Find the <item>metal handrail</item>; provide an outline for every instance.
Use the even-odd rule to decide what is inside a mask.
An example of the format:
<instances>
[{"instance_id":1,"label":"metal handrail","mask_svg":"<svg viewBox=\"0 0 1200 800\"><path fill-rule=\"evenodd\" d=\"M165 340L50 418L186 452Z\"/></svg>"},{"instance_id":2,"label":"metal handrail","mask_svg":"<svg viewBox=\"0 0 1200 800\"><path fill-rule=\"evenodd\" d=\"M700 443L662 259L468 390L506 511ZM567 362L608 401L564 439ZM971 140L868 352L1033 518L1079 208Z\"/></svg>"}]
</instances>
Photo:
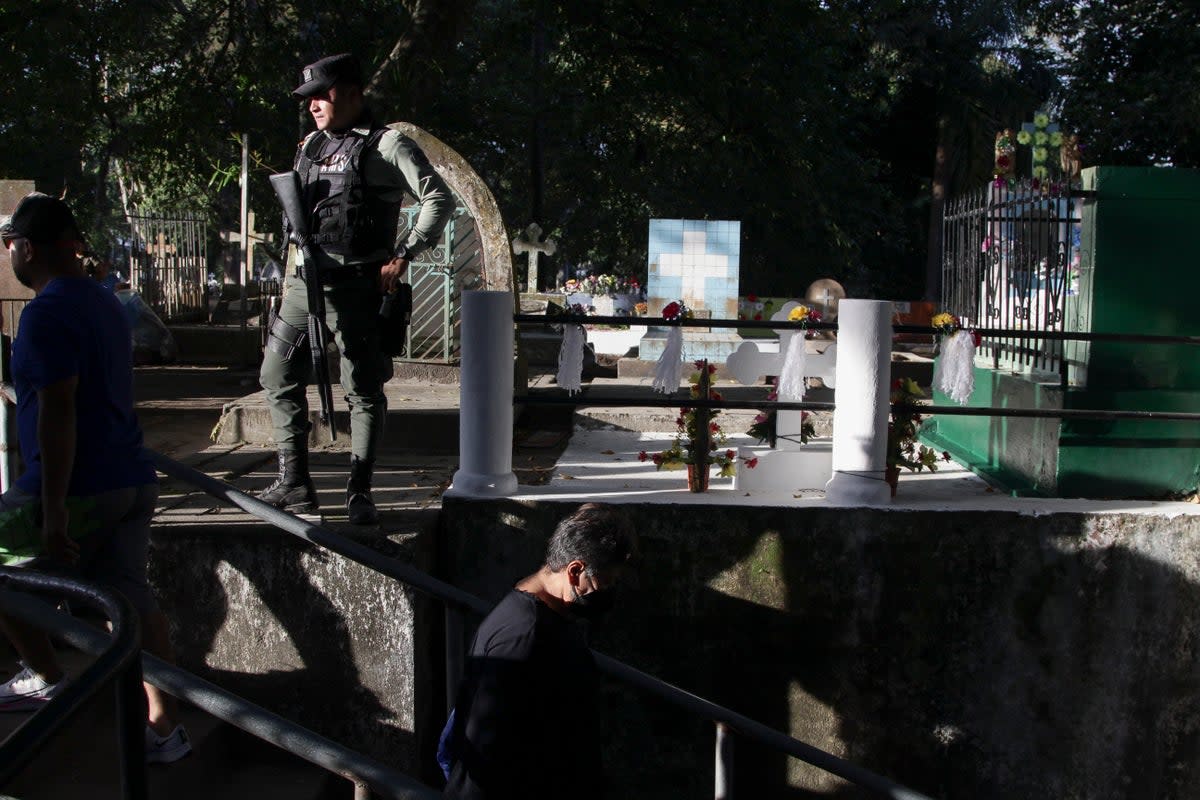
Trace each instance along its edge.
<instances>
[{"instance_id":1,"label":"metal handrail","mask_svg":"<svg viewBox=\"0 0 1200 800\"><path fill-rule=\"evenodd\" d=\"M157 452L147 451L157 469L165 474L196 486L212 496L225 501L278 528L406 584L457 609L486 616L492 607L480 598L320 526L275 508L220 481ZM748 738L797 758L893 800L931 800L927 796L724 707L686 691L593 649L598 668L610 675L657 696L690 712L727 725Z\"/></svg>"},{"instance_id":2,"label":"metal handrail","mask_svg":"<svg viewBox=\"0 0 1200 800\"><path fill-rule=\"evenodd\" d=\"M644 325L654 327L681 327L755 329L759 330L804 329L811 331L837 331L838 322L797 322L782 320L746 320L687 318L665 320L660 318L567 314L551 316L530 314L513 314L513 322L518 325L556 325L569 324L592 325ZM1171 344L1200 344L1200 336L1158 335L1148 334L993 328L970 326L966 328L985 337L1020 338L1091 342L1125 342ZM936 335L940 331L932 326L894 323L891 327L895 333Z\"/></svg>"},{"instance_id":3,"label":"metal handrail","mask_svg":"<svg viewBox=\"0 0 1200 800\"><path fill-rule=\"evenodd\" d=\"M112 624L112 632L95 652L99 657L75 679L67 682L47 703L0 744L0 785L4 785L22 770L54 735L110 683L115 684L117 696L120 779L123 796L129 800L144 800L147 795L143 747L142 676L141 662L138 658L140 635L139 618L129 601L123 596L81 581L32 571L0 568L0 606L8 613L41 629L53 629L30 611L31 607L46 605L27 594L16 594L12 590L48 592L101 611Z\"/></svg>"},{"instance_id":4,"label":"metal handrail","mask_svg":"<svg viewBox=\"0 0 1200 800\"><path fill-rule=\"evenodd\" d=\"M435 800L440 794L409 776L303 727L187 671L147 653L142 656L146 680L157 687L196 706L215 717L243 730L317 766L365 786L388 800ZM110 635L68 615L39 600L22 597L23 616L41 627L52 630L72 646L89 653L100 653L112 644ZM137 758L142 760L140 709L137 717ZM8 607L12 593L0 590L0 606Z\"/></svg>"}]
</instances>

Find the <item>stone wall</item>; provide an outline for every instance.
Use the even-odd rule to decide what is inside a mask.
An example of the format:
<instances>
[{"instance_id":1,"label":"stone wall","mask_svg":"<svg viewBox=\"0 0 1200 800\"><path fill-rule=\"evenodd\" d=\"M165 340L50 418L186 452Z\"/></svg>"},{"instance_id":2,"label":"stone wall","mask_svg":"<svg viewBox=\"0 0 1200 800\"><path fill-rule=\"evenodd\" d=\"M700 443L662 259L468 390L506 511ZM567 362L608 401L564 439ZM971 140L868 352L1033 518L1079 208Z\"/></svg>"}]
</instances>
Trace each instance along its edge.
<instances>
[{"instance_id":1,"label":"stone wall","mask_svg":"<svg viewBox=\"0 0 1200 800\"><path fill-rule=\"evenodd\" d=\"M431 753L443 716L441 612L420 595L353 562L321 551L290 535L256 527L156 528L151 551L151 578L171 625L179 665L332 739L414 775L430 779L435 768ZM425 570L432 569L432 537L430 531L405 535L364 537L363 544Z\"/></svg>"},{"instance_id":2,"label":"stone wall","mask_svg":"<svg viewBox=\"0 0 1200 800\"><path fill-rule=\"evenodd\" d=\"M35 182L27 180L0 180L0 222L6 221L24 196L35 190ZM6 248L0 248L0 299L27 299L33 297L33 292L18 282L12 272L10 259Z\"/></svg>"},{"instance_id":3,"label":"stone wall","mask_svg":"<svg viewBox=\"0 0 1200 800\"><path fill-rule=\"evenodd\" d=\"M637 585L627 588L610 622L595 631L594 646L635 666L935 797L1191 798L1200 773L1200 522L1193 516L1047 514L701 507L628 505L641 531L643 557ZM712 791L712 725L610 681L600 727L608 734L608 771L618 787L613 796L668 798L705 796ZM445 499L442 563L453 583L493 600L538 564L549 531L573 505ZM740 740L736 746L736 789L744 797L858 796L839 780Z\"/></svg>"}]
</instances>

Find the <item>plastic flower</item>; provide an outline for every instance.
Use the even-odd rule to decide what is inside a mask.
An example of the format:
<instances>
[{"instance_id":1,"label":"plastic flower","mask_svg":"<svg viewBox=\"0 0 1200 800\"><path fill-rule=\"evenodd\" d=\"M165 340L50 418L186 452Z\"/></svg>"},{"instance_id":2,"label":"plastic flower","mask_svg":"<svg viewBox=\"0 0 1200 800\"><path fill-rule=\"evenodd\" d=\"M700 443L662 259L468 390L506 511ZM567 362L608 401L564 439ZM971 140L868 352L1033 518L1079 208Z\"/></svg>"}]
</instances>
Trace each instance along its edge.
<instances>
[{"instance_id":1,"label":"plastic flower","mask_svg":"<svg viewBox=\"0 0 1200 800\"><path fill-rule=\"evenodd\" d=\"M1048 156L1048 151L1046 147L1034 147L1032 151L1033 159L1035 163L1045 162Z\"/></svg>"},{"instance_id":2,"label":"plastic flower","mask_svg":"<svg viewBox=\"0 0 1200 800\"><path fill-rule=\"evenodd\" d=\"M797 305L789 314L788 321L795 322L801 322L807 320L809 316L809 308L804 305Z\"/></svg>"},{"instance_id":3,"label":"plastic flower","mask_svg":"<svg viewBox=\"0 0 1200 800\"><path fill-rule=\"evenodd\" d=\"M663 308L662 314L663 320L673 320L680 316L682 307L680 303L673 301Z\"/></svg>"},{"instance_id":4,"label":"plastic flower","mask_svg":"<svg viewBox=\"0 0 1200 800\"><path fill-rule=\"evenodd\" d=\"M936 329L942 334L951 333L959 327L959 321L954 315L948 312L941 312L931 317L931 326Z\"/></svg>"},{"instance_id":5,"label":"plastic flower","mask_svg":"<svg viewBox=\"0 0 1200 800\"><path fill-rule=\"evenodd\" d=\"M1034 125L1038 128L1045 128L1049 123L1049 116L1044 112L1039 112L1034 115Z\"/></svg>"},{"instance_id":6,"label":"plastic flower","mask_svg":"<svg viewBox=\"0 0 1200 800\"><path fill-rule=\"evenodd\" d=\"M1049 141L1052 146L1061 146L1063 142L1063 136L1061 132L1057 131L1051 133L1049 137Z\"/></svg>"},{"instance_id":7,"label":"plastic flower","mask_svg":"<svg viewBox=\"0 0 1200 800\"><path fill-rule=\"evenodd\" d=\"M1048 177L1049 173L1048 169L1043 165L1036 165L1032 171L1034 177L1038 179L1044 179Z\"/></svg>"},{"instance_id":8,"label":"plastic flower","mask_svg":"<svg viewBox=\"0 0 1200 800\"><path fill-rule=\"evenodd\" d=\"M1017 134L1017 138L1018 142L1022 145L1028 145L1032 140L1032 135L1027 131L1022 130Z\"/></svg>"},{"instance_id":9,"label":"plastic flower","mask_svg":"<svg viewBox=\"0 0 1200 800\"><path fill-rule=\"evenodd\" d=\"M1042 131L1037 131L1034 135L1034 143L1037 145L1044 145L1048 142L1050 137L1046 132Z\"/></svg>"}]
</instances>

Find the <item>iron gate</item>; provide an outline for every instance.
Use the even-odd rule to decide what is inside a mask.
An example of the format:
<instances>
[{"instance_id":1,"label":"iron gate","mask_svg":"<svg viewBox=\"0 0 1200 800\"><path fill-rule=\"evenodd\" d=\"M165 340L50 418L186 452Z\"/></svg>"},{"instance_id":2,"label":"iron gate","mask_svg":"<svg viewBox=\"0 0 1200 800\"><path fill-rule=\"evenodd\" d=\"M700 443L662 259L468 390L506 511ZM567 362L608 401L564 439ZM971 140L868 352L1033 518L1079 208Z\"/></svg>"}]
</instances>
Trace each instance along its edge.
<instances>
[{"instance_id":1,"label":"iron gate","mask_svg":"<svg viewBox=\"0 0 1200 800\"><path fill-rule=\"evenodd\" d=\"M129 216L127 220L128 230L123 239L123 262L114 265L128 276L131 286L163 321L177 321L194 317L202 319L206 312L206 294L208 263L207 252L207 223L197 215L185 213L176 215L152 216Z\"/></svg>"},{"instance_id":2,"label":"iron gate","mask_svg":"<svg viewBox=\"0 0 1200 800\"><path fill-rule=\"evenodd\" d=\"M457 207L444 231L438 244L422 253L410 264L408 276L413 289L413 307L409 330L409 343L405 360L451 363L460 359L461 294L464 288L473 288L481 279L482 256L475 225L466 208ZM418 210L416 206L402 208L400 239L406 236Z\"/></svg>"},{"instance_id":3,"label":"iron gate","mask_svg":"<svg viewBox=\"0 0 1200 800\"><path fill-rule=\"evenodd\" d=\"M1069 298L1077 292L1083 193L1065 186L1060 193L1024 185L990 185L947 201L943 221L942 306L971 326L1037 331L1066 331ZM979 355L991 357L995 368L1060 372L1064 342L1035 337L1025 338L1017 335L1000 338L984 337Z\"/></svg>"}]
</instances>

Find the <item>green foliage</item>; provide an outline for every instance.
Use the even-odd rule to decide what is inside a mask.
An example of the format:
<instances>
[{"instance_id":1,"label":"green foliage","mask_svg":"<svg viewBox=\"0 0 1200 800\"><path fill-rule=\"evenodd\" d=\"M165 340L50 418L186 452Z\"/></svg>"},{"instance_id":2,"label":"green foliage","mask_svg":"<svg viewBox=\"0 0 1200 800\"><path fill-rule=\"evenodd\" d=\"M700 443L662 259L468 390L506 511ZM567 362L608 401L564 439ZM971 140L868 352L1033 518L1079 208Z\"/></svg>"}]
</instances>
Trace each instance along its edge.
<instances>
[{"instance_id":1,"label":"green foliage","mask_svg":"<svg viewBox=\"0 0 1200 800\"><path fill-rule=\"evenodd\" d=\"M995 130L1017 126L1050 100L1066 127L1079 130L1088 163L1200 165L1200 11L1183 0L1042 0L1013 4L976 0L746 2L489 0L449 4L425 0L346 0L332 5L303 0L87 0L29 0L0 7L0 27L9 34L0 67L11 79L0 85L0 175L34 179L48 192L64 191L98 235L112 235L128 211L191 209L226 227L237 221L242 133L250 139L251 203L263 220L275 205L264 177L289 165L309 118L290 96L300 66L324 54L353 49L369 69L372 103L384 121L407 120L429 130L463 154L491 186L511 231L536 221L560 244L553 265L588 264L593 272L643 277L648 217L737 219L743 222L742 288L749 292L795 295L816 277L836 277L855 294L907 299L921 295L941 198L989 179Z\"/></svg>"}]
</instances>

